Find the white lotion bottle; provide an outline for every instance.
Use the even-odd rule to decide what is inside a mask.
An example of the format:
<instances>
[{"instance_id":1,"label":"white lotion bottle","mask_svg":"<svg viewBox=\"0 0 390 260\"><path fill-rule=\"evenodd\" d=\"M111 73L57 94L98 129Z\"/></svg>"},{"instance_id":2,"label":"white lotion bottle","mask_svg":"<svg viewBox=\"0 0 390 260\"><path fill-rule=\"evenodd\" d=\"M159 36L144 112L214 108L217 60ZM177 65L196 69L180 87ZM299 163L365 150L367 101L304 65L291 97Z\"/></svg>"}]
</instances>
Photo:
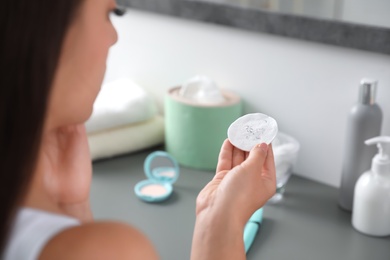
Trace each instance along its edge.
<instances>
[{"instance_id":1,"label":"white lotion bottle","mask_svg":"<svg viewBox=\"0 0 390 260\"><path fill-rule=\"evenodd\" d=\"M355 229L362 233L373 236L386 236L390 235L390 136L380 136L369 139L364 143L367 145L377 144L380 153L375 155L372 161L372 165L370 170L361 175L356 184L354 194L352 217L352 224Z\"/></svg>"}]
</instances>

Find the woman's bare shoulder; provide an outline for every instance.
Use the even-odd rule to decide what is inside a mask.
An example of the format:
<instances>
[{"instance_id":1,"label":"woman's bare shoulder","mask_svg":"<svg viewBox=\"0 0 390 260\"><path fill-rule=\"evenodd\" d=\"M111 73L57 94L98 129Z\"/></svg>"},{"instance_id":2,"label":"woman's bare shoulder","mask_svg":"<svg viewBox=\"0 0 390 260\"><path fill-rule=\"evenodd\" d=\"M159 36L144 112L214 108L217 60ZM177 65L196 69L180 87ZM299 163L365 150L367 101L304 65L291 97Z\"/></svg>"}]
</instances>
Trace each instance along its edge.
<instances>
[{"instance_id":1,"label":"woman's bare shoulder","mask_svg":"<svg viewBox=\"0 0 390 260\"><path fill-rule=\"evenodd\" d=\"M158 259L158 256L150 241L138 230L126 224L114 222L94 222L70 228L61 232L50 240L43 249L39 258L40 260L53 259L61 260L64 259L71 259L75 260L82 259L146 259Z\"/></svg>"}]
</instances>

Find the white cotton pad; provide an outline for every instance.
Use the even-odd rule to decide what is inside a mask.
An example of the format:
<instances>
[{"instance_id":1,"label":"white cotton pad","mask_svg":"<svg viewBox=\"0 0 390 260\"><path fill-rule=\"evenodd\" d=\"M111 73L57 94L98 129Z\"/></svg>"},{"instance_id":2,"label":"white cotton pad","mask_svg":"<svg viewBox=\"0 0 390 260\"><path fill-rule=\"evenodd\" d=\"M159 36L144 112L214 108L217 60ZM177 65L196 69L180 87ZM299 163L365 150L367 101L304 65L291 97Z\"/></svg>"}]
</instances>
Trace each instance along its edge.
<instances>
[{"instance_id":1,"label":"white cotton pad","mask_svg":"<svg viewBox=\"0 0 390 260\"><path fill-rule=\"evenodd\" d=\"M258 113L251 113L243 116L239 118L230 125L227 132L229 141L236 147L244 151L249 151L257 144L263 143L270 144L277 134L278 128L276 120L264 114Z\"/></svg>"},{"instance_id":2,"label":"white cotton pad","mask_svg":"<svg viewBox=\"0 0 390 260\"><path fill-rule=\"evenodd\" d=\"M186 99L194 101L199 104L217 104L224 103L225 99L220 90L215 83L215 82L206 76L201 75L197 75L184 83L179 92L180 96Z\"/></svg>"}]
</instances>

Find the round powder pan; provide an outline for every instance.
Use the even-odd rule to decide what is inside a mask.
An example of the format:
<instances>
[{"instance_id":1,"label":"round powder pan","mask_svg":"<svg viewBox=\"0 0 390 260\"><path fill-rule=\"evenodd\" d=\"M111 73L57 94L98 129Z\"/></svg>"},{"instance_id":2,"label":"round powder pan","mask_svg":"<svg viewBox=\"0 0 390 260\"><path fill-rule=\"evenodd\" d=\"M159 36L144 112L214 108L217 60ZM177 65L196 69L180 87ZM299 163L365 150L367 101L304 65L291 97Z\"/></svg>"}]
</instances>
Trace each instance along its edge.
<instances>
[{"instance_id":1,"label":"round powder pan","mask_svg":"<svg viewBox=\"0 0 390 260\"><path fill-rule=\"evenodd\" d=\"M155 151L147 156L144 162L144 172L148 179L142 181L136 184L134 188L134 191L137 197L142 200L148 202L160 202L165 200L169 198L173 191L173 187L172 184L175 183L179 176L179 167L177 161L169 154L163 151ZM158 167L152 168L152 161L159 157L163 157L167 158L172 162L172 166L168 166Z\"/></svg>"},{"instance_id":2,"label":"round powder pan","mask_svg":"<svg viewBox=\"0 0 390 260\"><path fill-rule=\"evenodd\" d=\"M228 129L227 133L229 141L236 147L244 151L249 151L256 145L262 143L270 144L276 136L278 132L278 126L276 120L273 118L261 113L253 113L242 116L232 123Z\"/></svg>"}]
</instances>

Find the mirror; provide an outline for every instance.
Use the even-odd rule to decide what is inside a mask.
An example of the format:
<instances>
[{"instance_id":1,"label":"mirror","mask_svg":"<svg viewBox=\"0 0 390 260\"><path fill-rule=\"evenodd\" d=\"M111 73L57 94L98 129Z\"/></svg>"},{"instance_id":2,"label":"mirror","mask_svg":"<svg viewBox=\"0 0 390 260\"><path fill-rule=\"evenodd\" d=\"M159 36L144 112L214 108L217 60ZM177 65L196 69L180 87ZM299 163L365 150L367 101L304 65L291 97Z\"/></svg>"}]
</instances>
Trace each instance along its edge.
<instances>
[{"instance_id":1,"label":"mirror","mask_svg":"<svg viewBox=\"0 0 390 260\"><path fill-rule=\"evenodd\" d=\"M131 8L189 19L239 28L263 33L267 33L311 41L386 54L390 54L390 17L389 13L390 7L390 0L266 0L117 0L118 4Z\"/></svg>"},{"instance_id":2,"label":"mirror","mask_svg":"<svg viewBox=\"0 0 390 260\"><path fill-rule=\"evenodd\" d=\"M254 9L264 10L274 12L323 19L327 19L364 25L376 26L390 28L390 17L389 13L390 9L390 0L324 0L202 0L209 2L232 5Z\"/></svg>"}]
</instances>

